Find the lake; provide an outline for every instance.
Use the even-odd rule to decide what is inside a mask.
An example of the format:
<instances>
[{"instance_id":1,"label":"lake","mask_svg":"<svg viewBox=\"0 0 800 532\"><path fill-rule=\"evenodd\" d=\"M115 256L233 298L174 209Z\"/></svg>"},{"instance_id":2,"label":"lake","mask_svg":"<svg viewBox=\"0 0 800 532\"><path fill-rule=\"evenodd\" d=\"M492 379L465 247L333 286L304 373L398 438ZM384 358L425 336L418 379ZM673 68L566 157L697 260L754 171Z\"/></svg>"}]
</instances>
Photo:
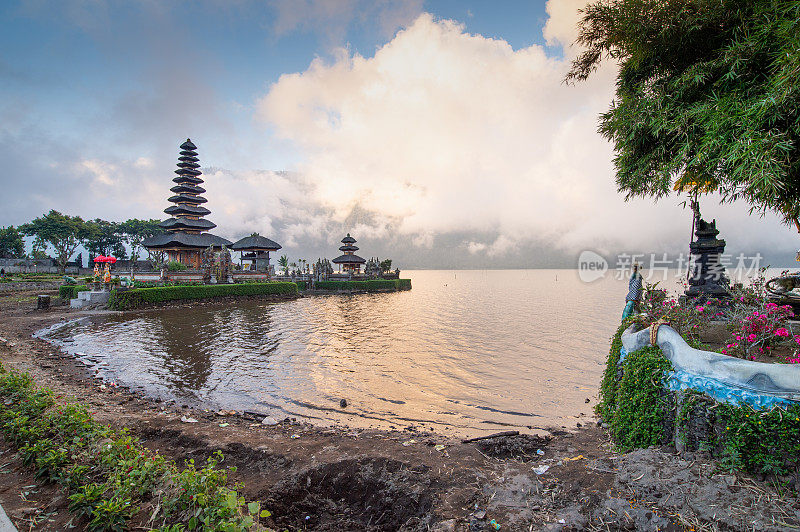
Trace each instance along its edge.
<instances>
[{"instance_id":1,"label":"lake","mask_svg":"<svg viewBox=\"0 0 800 532\"><path fill-rule=\"evenodd\" d=\"M355 427L405 428L410 425L464 436L511 429L532 433L547 427L571 427L591 416L609 344L623 309L628 280L616 280L612 272L605 278L588 284L580 281L575 270L404 271L402 276L412 278L413 290L393 293L313 296L282 302L195 303L193 307L152 310L80 320L52 332L48 337L98 371L103 378L180 403L213 408L260 411L279 420L289 416L322 424L340 423ZM340 399L347 399L348 407L340 407Z\"/></svg>"}]
</instances>

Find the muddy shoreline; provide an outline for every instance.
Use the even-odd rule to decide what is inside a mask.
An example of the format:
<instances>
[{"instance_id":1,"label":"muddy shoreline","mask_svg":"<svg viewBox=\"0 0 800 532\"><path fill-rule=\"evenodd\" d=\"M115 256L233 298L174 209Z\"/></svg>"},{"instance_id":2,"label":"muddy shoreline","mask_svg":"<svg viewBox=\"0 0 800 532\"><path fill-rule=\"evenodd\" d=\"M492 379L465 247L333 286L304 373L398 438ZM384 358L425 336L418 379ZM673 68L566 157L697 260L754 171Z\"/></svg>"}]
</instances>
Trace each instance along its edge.
<instances>
[{"instance_id":1,"label":"muddy shoreline","mask_svg":"<svg viewBox=\"0 0 800 532\"><path fill-rule=\"evenodd\" d=\"M101 382L84 365L31 334L55 323L92 314L57 307L45 312L35 312L35 297L41 290L5 292L0 300L0 361L7 367L31 373L38 383L89 405L98 420L117 427L126 426L149 447L181 463L185 459L202 460L218 449L226 455L225 464L238 466L232 480L244 483L243 494L274 512L274 528L294 530L414 530L463 531L494 530L492 519L504 530L612 529L781 530L800 525L800 505L795 497L747 476L714 473L714 466L701 455L677 455L672 448L643 450L625 455L614 454L605 432L592 421L573 433L554 429L550 437L517 436L464 444L460 440L434 432L411 430L388 431L316 426L289 418L267 426L257 416L212 412L162 401ZM62 530L71 522L61 488L39 483L6 442L1 442L0 501L19 529Z\"/></svg>"}]
</instances>

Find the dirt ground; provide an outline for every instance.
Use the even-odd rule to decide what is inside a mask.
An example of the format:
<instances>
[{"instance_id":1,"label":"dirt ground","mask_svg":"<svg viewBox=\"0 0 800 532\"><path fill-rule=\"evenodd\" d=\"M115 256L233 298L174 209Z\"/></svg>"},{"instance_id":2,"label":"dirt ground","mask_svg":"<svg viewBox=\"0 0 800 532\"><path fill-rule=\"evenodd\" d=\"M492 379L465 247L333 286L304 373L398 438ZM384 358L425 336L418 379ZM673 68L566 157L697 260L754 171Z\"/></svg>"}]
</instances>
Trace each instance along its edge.
<instances>
[{"instance_id":1,"label":"dirt ground","mask_svg":"<svg viewBox=\"0 0 800 532\"><path fill-rule=\"evenodd\" d=\"M7 367L30 372L39 383L88 404L98 420L116 426L126 426L149 447L181 463L186 459L202 460L218 449L226 455L224 465L238 466L232 480L244 483L243 494L273 511L275 529L335 531L463 531L520 530L782 530L800 528L800 502L790 491L745 476L716 473L713 464L700 455L677 455L674 448L649 449L621 455L614 452L603 429L593 422L572 433L553 428L545 437L509 436L468 443L435 433L410 430L387 431L316 427L290 418L268 426L258 417L244 413L224 414L159 402L121 388L111 387L92 377L80 364L31 334L45 326L81 315L60 305L48 311L35 311L37 290L0 292L0 360ZM22 465L13 448L0 439L0 502L20 530L65 530L82 526L67 513L64 494L60 487L41 483ZM181 422L181 417L196 419L196 423Z\"/></svg>"}]
</instances>

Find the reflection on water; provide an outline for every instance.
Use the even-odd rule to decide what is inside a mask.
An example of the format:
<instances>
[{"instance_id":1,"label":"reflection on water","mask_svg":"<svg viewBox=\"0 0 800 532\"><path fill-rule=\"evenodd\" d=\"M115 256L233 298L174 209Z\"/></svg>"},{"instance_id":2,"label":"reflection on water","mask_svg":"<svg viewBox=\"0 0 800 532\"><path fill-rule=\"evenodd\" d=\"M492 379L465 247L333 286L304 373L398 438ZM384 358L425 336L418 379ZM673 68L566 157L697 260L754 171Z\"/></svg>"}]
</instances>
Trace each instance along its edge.
<instances>
[{"instance_id":1,"label":"reflection on water","mask_svg":"<svg viewBox=\"0 0 800 532\"><path fill-rule=\"evenodd\" d=\"M590 414L592 405L585 404L585 398L595 398L611 335L618 323L626 291L625 283L610 278L590 284L581 283L573 270L522 270L518 271L410 271L414 290L400 293L320 296L275 303L252 301L143 312L124 316L81 321L56 331L51 338L76 340L64 346L98 368L105 377L183 402L200 402L223 408L257 410L280 418L289 415L358 426L404 426L415 424L467 434L510 426L517 428L574 425L581 413ZM350 404L345 410L338 406L342 397Z\"/></svg>"}]
</instances>

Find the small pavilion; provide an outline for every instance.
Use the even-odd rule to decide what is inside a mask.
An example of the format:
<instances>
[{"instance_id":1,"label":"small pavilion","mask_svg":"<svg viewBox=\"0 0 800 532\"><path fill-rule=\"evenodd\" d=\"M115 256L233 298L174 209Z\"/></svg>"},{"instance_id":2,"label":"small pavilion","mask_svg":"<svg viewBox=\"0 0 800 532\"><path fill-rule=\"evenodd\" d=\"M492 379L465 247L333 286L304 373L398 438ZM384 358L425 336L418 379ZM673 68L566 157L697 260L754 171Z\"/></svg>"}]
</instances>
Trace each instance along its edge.
<instances>
[{"instance_id":1,"label":"small pavilion","mask_svg":"<svg viewBox=\"0 0 800 532\"><path fill-rule=\"evenodd\" d=\"M342 239L343 246L338 249L344 254L332 260L332 263L339 264L340 272L360 274L361 270L361 266L367 261L365 259L354 254L359 248L355 246L356 240L348 233L346 237Z\"/></svg>"},{"instance_id":2,"label":"small pavilion","mask_svg":"<svg viewBox=\"0 0 800 532\"><path fill-rule=\"evenodd\" d=\"M243 261L249 262L249 270L256 271L269 272L270 252L278 251L282 246L268 238L261 236L257 233L253 233L252 235L239 240L232 245L230 249L241 252L240 263L244 271Z\"/></svg>"},{"instance_id":3,"label":"small pavilion","mask_svg":"<svg viewBox=\"0 0 800 532\"><path fill-rule=\"evenodd\" d=\"M197 148L189 138L180 146L181 152L178 161L177 177L172 179L177 184L169 190L175 194L167 200L174 204L163 211L172 217L159 224L166 232L143 240L143 246L149 250L160 250L166 252L168 261L177 261L192 269L197 269L201 267L203 251L209 247L220 249L224 246L231 246L231 241L207 232L217 226L205 218L211 211L201 205L207 201L201 194L207 191L200 186L203 182L197 155Z\"/></svg>"}]
</instances>

